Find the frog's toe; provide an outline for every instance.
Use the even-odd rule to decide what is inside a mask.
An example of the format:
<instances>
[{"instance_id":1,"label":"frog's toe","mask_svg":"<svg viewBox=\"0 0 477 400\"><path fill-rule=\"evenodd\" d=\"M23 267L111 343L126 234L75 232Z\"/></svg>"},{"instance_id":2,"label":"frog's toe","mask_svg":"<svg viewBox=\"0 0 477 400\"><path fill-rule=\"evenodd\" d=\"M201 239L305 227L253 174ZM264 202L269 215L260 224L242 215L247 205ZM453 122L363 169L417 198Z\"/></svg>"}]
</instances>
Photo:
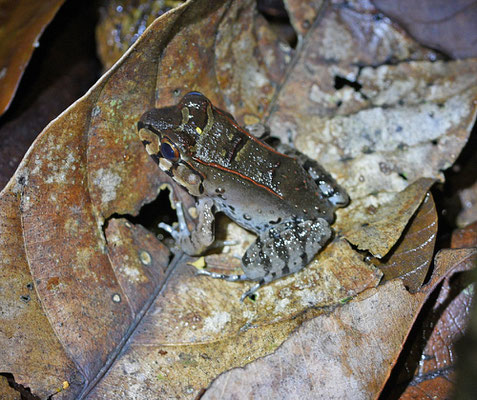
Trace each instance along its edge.
<instances>
[{"instance_id":1,"label":"frog's toe","mask_svg":"<svg viewBox=\"0 0 477 400\"><path fill-rule=\"evenodd\" d=\"M252 296L259 288L265 284L264 280L261 281L253 286L241 296L240 301L241 302L242 302L248 297Z\"/></svg>"},{"instance_id":2,"label":"frog's toe","mask_svg":"<svg viewBox=\"0 0 477 400\"><path fill-rule=\"evenodd\" d=\"M232 275L222 274L202 269L196 272L196 275L203 275L216 279L221 279L233 282L238 281L247 280L247 277L244 275Z\"/></svg>"},{"instance_id":3,"label":"frog's toe","mask_svg":"<svg viewBox=\"0 0 477 400\"><path fill-rule=\"evenodd\" d=\"M172 226L162 222L158 224L158 228L162 229L171 235L171 236L176 242L180 242L181 237L184 235L177 227ZM186 236L188 236L188 232L186 232Z\"/></svg>"},{"instance_id":4,"label":"frog's toe","mask_svg":"<svg viewBox=\"0 0 477 400\"><path fill-rule=\"evenodd\" d=\"M158 225L159 228L162 229L168 233L169 233L172 237L175 231L173 227L172 226L162 222L161 221Z\"/></svg>"},{"instance_id":5,"label":"frog's toe","mask_svg":"<svg viewBox=\"0 0 477 400\"><path fill-rule=\"evenodd\" d=\"M328 200L336 207L345 207L349 202L349 197L344 191L342 192L337 191L333 193L333 194Z\"/></svg>"}]
</instances>

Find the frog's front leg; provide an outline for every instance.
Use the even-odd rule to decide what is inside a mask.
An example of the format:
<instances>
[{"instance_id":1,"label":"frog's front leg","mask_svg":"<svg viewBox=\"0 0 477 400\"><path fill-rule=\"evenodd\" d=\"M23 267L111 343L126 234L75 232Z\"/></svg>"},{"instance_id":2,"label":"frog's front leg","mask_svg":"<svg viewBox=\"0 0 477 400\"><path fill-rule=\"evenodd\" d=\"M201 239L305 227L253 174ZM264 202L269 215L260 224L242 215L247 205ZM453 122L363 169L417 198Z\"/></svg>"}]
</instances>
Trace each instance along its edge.
<instances>
[{"instance_id":1,"label":"frog's front leg","mask_svg":"<svg viewBox=\"0 0 477 400\"><path fill-rule=\"evenodd\" d=\"M164 223L160 223L159 227L169 232L183 252L189 255L200 255L214 242L215 238L214 226L213 201L208 198L200 198L196 205L198 221L195 228L190 230L185 219L181 201L175 204L177 214L178 222L177 226L172 227Z\"/></svg>"},{"instance_id":2,"label":"frog's front leg","mask_svg":"<svg viewBox=\"0 0 477 400\"><path fill-rule=\"evenodd\" d=\"M260 233L258 238L246 251L242 259L243 275L229 275L219 274L202 270L200 274L207 275L213 278L224 279L230 281L246 280L259 281L251 289L243 294L241 301L255 292L262 286L275 280L298 271L305 267L330 238L331 230L327 221L321 218L310 220L284 222Z\"/></svg>"}]
</instances>

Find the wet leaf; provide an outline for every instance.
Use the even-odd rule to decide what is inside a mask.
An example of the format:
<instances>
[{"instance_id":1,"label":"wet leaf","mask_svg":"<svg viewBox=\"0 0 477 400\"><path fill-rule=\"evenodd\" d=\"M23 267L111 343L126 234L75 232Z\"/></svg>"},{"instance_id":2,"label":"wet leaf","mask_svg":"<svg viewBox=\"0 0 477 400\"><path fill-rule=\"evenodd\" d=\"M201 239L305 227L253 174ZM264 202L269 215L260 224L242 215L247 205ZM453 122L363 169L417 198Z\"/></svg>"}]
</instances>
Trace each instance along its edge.
<instances>
[{"instance_id":1,"label":"wet leaf","mask_svg":"<svg viewBox=\"0 0 477 400\"><path fill-rule=\"evenodd\" d=\"M463 228L458 229L453 232L451 242L451 248L477 247L477 221Z\"/></svg>"},{"instance_id":2,"label":"wet leaf","mask_svg":"<svg viewBox=\"0 0 477 400\"><path fill-rule=\"evenodd\" d=\"M312 327L300 351L311 346L332 327L337 335L361 341L336 341L341 355L354 345L349 358L338 366L340 379L351 376L340 388L366 377L364 387L375 394L382 385L428 289L410 295L398 280L374 289L382 275L348 243L355 220L362 224L371 204L379 217L371 221L379 238L386 238L385 245L375 252L382 257L393 247L433 181L442 178L441 170L452 163L465 142L474 117L477 92L475 59L464 62L431 62L436 55L414 43L387 20L375 21L375 11L367 1L329 4L320 12L321 3L293 3L291 21L303 27L297 51L278 41L264 19L256 12L253 1L236 2L191 0L155 20L127 53L79 100L49 125L31 148L14 177L0 195L2 204L0 262L14 291L1 292L0 302L13 312L2 328L11 334L0 336L0 346L16 346L19 350L3 364L35 393L50 394L66 380L70 386L61 393L66 398L121 398L194 397L219 374L274 353L294 331ZM195 276L191 258L177 257L167 270L168 252L152 234L120 217L135 215L167 184L184 204L189 224L194 223L193 199L156 168L137 137L137 121L146 109L174 104L190 90L203 91L217 106L229 110L241 124L268 120L273 132L322 162L350 192L353 201L349 209L340 213L335 238L303 271L264 287L254 301L238 302L248 284L221 281ZM15 313L25 299L17 295L27 277L33 284L29 310L40 320L22 343L17 329L25 314ZM38 372L49 367L50 361L27 351L41 336L40 353L57 357L47 375ZM234 265L227 253L207 258L215 267L228 268ZM365 235L355 235L357 248L372 248ZM349 364L357 354L374 355L357 367ZM231 223L234 238L249 240ZM395 232L379 232L392 223ZM309 27L302 18L310 18L318 12ZM360 350L355 343L365 343L369 351ZM376 343L382 344L382 352L375 351Z\"/></svg>"},{"instance_id":3,"label":"wet leaf","mask_svg":"<svg viewBox=\"0 0 477 400\"><path fill-rule=\"evenodd\" d=\"M0 115L4 113L9 106L15 93L22 75L29 61L35 47L39 46L38 41L41 34L65 0L47 0L39 2L32 2L27 0L13 1L3 0L0 4L0 41L2 45L0 48Z\"/></svg>"}]
</instances>

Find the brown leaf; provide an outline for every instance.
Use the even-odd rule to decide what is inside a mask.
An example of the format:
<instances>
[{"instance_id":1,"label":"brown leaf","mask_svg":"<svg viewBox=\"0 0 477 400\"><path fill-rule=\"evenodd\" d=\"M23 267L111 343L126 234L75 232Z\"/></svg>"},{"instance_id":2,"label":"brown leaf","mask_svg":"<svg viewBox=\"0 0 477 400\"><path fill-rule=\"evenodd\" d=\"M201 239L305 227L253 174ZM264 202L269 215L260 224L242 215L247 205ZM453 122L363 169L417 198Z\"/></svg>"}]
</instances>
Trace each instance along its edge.
<instances>
[{"instance_id":1,"label":"brown leaf","mask_svg":"<svg viewBox=\"0 0 477 400\"><path fill-rule=\"evenodd\" d=\"M391 18L399 22L417 40L425 45L439 50L455 58L476 57L477 53L475 45L477 38L477 31L475 21L477 17L477 3L473 0L461 0L450 2L438 0L428 0L416 2L411 0L406 0L397 2L392 0L372 0L376 7Z\"/></svg>"},{"instance_id":2,"label":"brown leaf","mask_svg":"<svg viewBox=\"0 0 477 400\"><path fill-rule=\"evenodd\" d=\"M454 393L454 374L450 371L442 371L443 376L435 375L431 375L420 381L413 382L399 398L401 400L435 399L447 399L452 398L452 394Z\"/></svg>"},{"instance_id":3,"label":"brown leaf","mask_svg":"<svg viewBox=\"0 0 477 400\"><path fill-rule=\"evenodd\" d=\"M429 311L424 315L424 319L415 328L420 328L407 344L410 349L403 369L396 382L393 378L388 384L390 390L389 395L404 382L407 387L401 398L405 399L424 398L425 394L433 394L441 398L449 398L456 388L451 384L455 381L454 369L456 361L455 343L461 338L469 322L470 312L473 295L469 274L461 273L475 268L477 257L476 248L472 249L449 249L441 250L437 255L435 261L436 266L443 265L451 266L453 273L445 277L439 291L437 299L431 302ZM410 376L405 372L410 372L413 377L408 384Z\"/></svg>"},{"instance_id":4,"label":"brown leaf","mask_svg":"<svg viewBox=\"0 0 477 400\"><path fill-rule=\"evenodd\" d=\"M193 275L193 269L176 266L167 286L156 300L118 361L112 367L105 378L93 389L92 398L121 398L122 392L144 399L153 399L159 394L163 397L189 397L198 392L222 372L237 366L242 366L277 349L292 331L305 320L323 312L325 306L333 306L378 283L381 275L369 267L353 252L345 241L341 240L328 246L322 254L323 262L314 264L294 276L279 281L275 287L265 287L257 302L246 301L243 305L238 300L244 289L240 283L228 283L225 289L222 282ZM128 370L128 381L120 385L115 384L124 374ZM341 264L347 265L347 271L340 270ZM148 381L148 385L137 384L144 379ZM316 312L310 306L321 307Z\"/></svg>"},{"instance_id":5,"label":"brown leaf","mask_svg":"<svg viewBox=\"0 0 477 400\"><path fill-rule=\"evenodd\" d=\"M442 170L450 166L467 140L476 113L477 79L475 60L451 63L433 61L436 55L418 46L386 19L376 20L376 10L366 1L327 8L320 15L320 23L310 30L295 60L292 77L286 80L279 93L269 118L270 129L284 141L293 140L299 150L320 161L344 186L353 200L348 208L339 211L336 226L347 238L352 224L369 223L366 209L377 209L394 197L396 202L407 187L421 178L443 179ZM388 240L374 236L376 249L368 242L368 234L349 238L359 249L368 249L378 257L384 256L394 244L420 202L418 199L411 212L396 225L391 225L394 235ZM420 193L415 193L422 198L429 188L423 184ZM301 99L290 107L290 99ZM385 64L391 59L395 60L395 65Z\"/></svg>"},{"instance_id":6,"label":"brown leaf","mask_svg":"<svg viewBox=\"0 0 477 400\"><path fill-rule=\"evenodd\" d=\"M384 192L374 196L369 196L355 201L347 208L339 211L339 221L337 221L337 229L342 229L341 233L352 243L362 250L368 250L375 256L380 258L386 255L399 239L410 218L419 207L433 182L431 179L423 178L418 180L401 192L393 194Z\"/></svg>"},{"instance_id":7,"label":"brown leaf","mask_svg":"<svg viewBox=\"0 0 477 400\"><path fill-rule=\"evenodd\" d=\"M437 232L437 215L433 198L430 192L425 198L406 228L401 238L385 259L373 263L384 272L384 280L388 281L399 277L411 293L415 293L422 285L426 277L433 255Z\"/></svg>"},{"instance_id":8,"label":"brown leaf","mask_svg":"<svg viewBox=\"0 0 477 400\"><path fill-rule=\"evenodd\" d=\"M45 397L55 392L57 388L61 386L61 381L69 381L73 392L78 391L83 383L83 379L77 370L67 351L57 339L52 326L42 306L42 301L35 290L35 278L31 274L24 247L20 217L20 197L11 192L3 192L0 201L0 269L2 322L0 326L0 334L2 370L13 374L16 383L30 388L32 392L41 397Z\"/></svg>"},{"instance_id":9,"label":"brown leaf","mask_svg":"<svg viewBox=\"0 0 477 400\"><path fill-rule=\"evenodd\" d=\"M419 61L434 54L411 41L387 20L376 25L371 5L330 4L310 26L297 52L276 41L262 17L256 13L253 2L210 2L191 0L156 20L112 69L82 98L49 125L29 151L16 174L0 196L2 210L10 210L2 219L1 271L7 271L12 286L22 287L20 271L28 271L34 283L43 354L58 354L51 373L42 380L37 371L48 369L49 360L35 358L35 368L22 368L30 356L27 350L37 337L31 336L4 365L37 393L51 394L65 380L71 384L63 397L120 398L194 397L220 373L273 353L305 320L312 330L300 351L316 344L315 316L324 329L320 336L326 338L326 326L336 327L335 333L366 344L372 357L358 367L352 364L355 352L337 368L351 378L339 388L368 376L369 392L378 392L426 294L426 287L413 296L394 280L376 290L380 275L339 234L305 270L264 287L256 302L239 303L239 296L247 285L196 277L184 258L175 258L170 276L163 275L167 254L155 236L116 217L124 214L137 215L142 205L153 200L162 187L172 181L159 172L138 141L136 124L141 114L150 108L173 104L188 90L201 90L216 104L231 111L241 123L267 119L284 139L296 137L299 147L325 164L350 191L356 205L376 195L385 203L395 198L402 208L401 231L427 191L429 182L418 178L440 178L440 170L453 161L467 137L475 112L475 61L448 64ZM375 157L362 147L366 132L323 129L329 121L358 119L362 128L375 123L366 110L392 118L393 105L399 109L399 117L406 121L397 96L411 113L417 104L430 111L442 104L437 126L433 116L419 121L423 137L409 124L397 135L391 128L378 134L373 127L368 145ZM351 87L336 90L334 76L358 77L358 64L368 65L361 95ZM396 90L383 97L392 99L390 108L379 95L387 85L375 86L372 80L387 75L397 79ZM13 229L15 249L21 256L18 268L12 268L8 236ZM410 156L401 141L413 139L410 147L423 163L398 161ZM21 300L9 291L1 294L0 304L10 301L18 308ZM174 197L182 199L189 210L193 200L186 192L174 188ZM391 171L375 162L394 156L397 161ZM427 70L432 89L424 90L418 83ZM330 311L363 291L361 301ZM442 143L430 153L431 129ZM339 354L346 353L354 340L338 342ZM409 73L412 89L405 90L407 71L416 69L417 77ZM298 25L303 14L295 3L293 19ZM1 327L17 335L18 324L5 324ZM0 347L21 342L1 337ZM398 65L374 67L391 59ZM229 259L216 257L218 264L227 264ZM389 132L390 142L378 137ZM395 209L384 216L393 220ZM389 348L383 339L393 337ZM378 343L381 352L369 350ZM407 200L410 211L401 206Z\"/></svg>"},{"instance_id":10,"label":"brown leaf","mask_svg":"<svg viewBox=\"0 0 477 400\"><path fill-rule=\"evenodd\" d=\"M2 394L2 399L5 398L5 399L14 400L22 400L21 398L21 394L13 388L9 386L9 385L8 381L6 377L0 375L0 394Z\"/></svg>"},{"instance_id":11,"label":"brown leaf","mask_svg":"<svg viewBox=\"0 0 477 400\"><path fill-rule=\"evenodd\" d=\"M203 399L254 398L340 398L344 399L375 398L381 390L387 378L418 312L433 289L443 278L451 275L461 269L462 263L477 259L476 250L465 250L457 254L442 253L436 261L435 271L430 282L415 294L410 294L397 279L377 288L367 291L362 296L329 314L324 314L304 323L283 345L272 354L256 361L243 368L238 368L221 375L215 380L202 397Z\"/></svg>"},{"instance_id":12,"label":"brown leaf","mask_svg":"<svg viewBox=\"0 0 477 400\"><path fill-rule=\"evenodd\" d=\"M47 0L39 2L33 2L26 0L19 1L3 1L0 5L0 41L2 45L0 48L0 115L8 109L17 88L22 75L29 61L34 49L38 44L39 37L65 0Z\"/></svg>"},{"instance_id":13,"label":"brown leaf","mask_svg":"<svg viewBox=\"0 0 477 400\"><path fill-rule=\"evenodd\" d=\"M137 39L142 33L155 19L171 9L184 2L180 0L154 1L143 0L115 0L104 3L100 11L100 20L96 28L96 35L98 46L98 55L105 70L109 69L125 52Z\"/></svg>"},{"instance_id":14,"label":"brown leaf","mask_svg":"<svg viewBox=\"0 0 477 400\"><path fill-rule=\"evenodd\" d=\"M474 222L466 227L455 230L452 235L451 244L451 248L477 247L477 222Z\"/></svg>"}]
</instances>

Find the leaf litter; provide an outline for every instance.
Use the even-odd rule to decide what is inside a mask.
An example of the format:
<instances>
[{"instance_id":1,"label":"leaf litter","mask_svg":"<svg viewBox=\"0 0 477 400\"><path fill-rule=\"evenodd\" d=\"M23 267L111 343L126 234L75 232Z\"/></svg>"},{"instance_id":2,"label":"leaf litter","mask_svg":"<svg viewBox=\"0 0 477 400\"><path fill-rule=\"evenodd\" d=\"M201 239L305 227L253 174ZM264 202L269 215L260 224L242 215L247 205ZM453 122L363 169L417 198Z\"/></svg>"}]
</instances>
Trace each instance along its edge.
<instances>
[{"instance_id":1,"label":"leaf litter","mask_svg":"<svg viewBox=\"0 0 477 400\"><path fill-rule=\"evenodd\" d=\"M309 6L289 3L290 18L300 36L296 51L275 40L262 17L254 10L254 2L218 2L206 10L200 0L190 1L157 19L135 44L89 92L47 127L27 154L15 176L1 193L2 216L1 262L9 266L7 235L14 231L19 254L18 268L9 274L13 286L30 273L37 293L37 314L47 338L46 351L56 351L58 357L74 361L75 367L51 370L51 376L41 376L32 368L25 368L26 347L17 358L10 358L6 368L35 393L51 393L65 381L71 382L64 398L119 398L138 396L145 399L159 396L194 397L222 372L249 364L244 373L259 367L254 360L278 351L285 361L298 350L287 347L299 339L301 351L320 335L325 346L330 327L343 337L340 367L356 362L361 368L349 368L341 388L345 391L365 374L385 366L381 374L371 376L372 383L359 388L362 397L377 395L428 292L410 294L397 279L376 288L382 274L345 240L382 258L392 249L434 180L442 180L442 170L450 166L467 140L475 115L477 93L475 60L438 62L436 54L416 44L386 18L376 21L373 6L365 0ZM184 258L176 259L174 271L165 277L167 253L159 241L137 228L116 221L114 215L137 214L144 203L152 201L169 178L161 175L142 149L136 135L136 122L144 110L174 103L189 90L201 90L218 106L231 110L241 124L261 119L270 125L273 133L323 164L351 194L352 204L338 213L335 238L304 271L265 287L255 302L238 303L244 285L196 277ZM366 324L377 328L365 334L370 351L380 342L380 355L363 364L370 354L353 345L353 329L364 315ZM310 368L301 380L289 372L295 389L310 379ZM395 325L378 321L389 307ZM320 394L336 385L330 378L320 383ZM384 349L385 327L394 332L393 339ZM19 314L3 327L14 334ZM38 353L33 356L39 372L47 368ZM221 394L230 398L236 389L227 383ZM146 257L134 236L149 243ZM174 195L192 204L188 195L175 188ZM278 392L288 389L284 376L276 386ZM150 256L154 275L145 268ZM323 368L331 373L333 364L329 362ZM311 328L309 337L299 333ZM107 219L111 229L102 230ZM432 257L432 245L425 253ZM426 239L419 237L416 246Z\"/></svg>"}]
</instances>

